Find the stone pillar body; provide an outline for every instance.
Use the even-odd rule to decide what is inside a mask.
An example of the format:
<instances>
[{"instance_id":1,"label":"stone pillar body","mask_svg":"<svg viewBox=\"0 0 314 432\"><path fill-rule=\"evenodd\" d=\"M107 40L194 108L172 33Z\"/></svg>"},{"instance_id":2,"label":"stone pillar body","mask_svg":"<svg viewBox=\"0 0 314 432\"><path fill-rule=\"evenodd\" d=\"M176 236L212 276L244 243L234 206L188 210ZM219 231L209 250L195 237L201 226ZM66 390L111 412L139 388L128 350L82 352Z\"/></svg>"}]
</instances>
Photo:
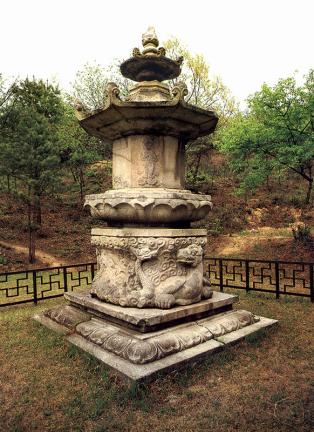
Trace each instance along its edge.
<instances>
[{"instance_id":1,"label":"stone pillar body","mask_svg":"<svg viewBox=\"0 0 314 432\"><path fill-rule=\"evenodd\" d=\"M116 140L113 144L112 164L113 174L113 188L163 188L180 189L184 188L185 167L184 152L184 144L179 142L178 138L170 136L146 135L133 135Z\"/></svg>"}]
</instances>

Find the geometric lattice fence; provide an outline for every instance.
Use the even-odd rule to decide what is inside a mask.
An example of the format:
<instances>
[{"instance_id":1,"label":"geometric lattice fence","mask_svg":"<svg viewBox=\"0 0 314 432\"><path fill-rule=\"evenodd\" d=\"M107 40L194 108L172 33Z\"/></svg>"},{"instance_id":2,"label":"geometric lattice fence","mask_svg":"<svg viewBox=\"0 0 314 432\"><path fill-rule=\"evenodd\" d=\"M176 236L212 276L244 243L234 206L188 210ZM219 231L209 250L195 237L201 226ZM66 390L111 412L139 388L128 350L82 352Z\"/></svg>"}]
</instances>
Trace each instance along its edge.
<instances>
[{"instance_id":1,"label":"geometric lattice fence","mask_svg":"<svg viewBox=\"0 0 314 432\"><path fill-rule=\"evenodd\" d=\"M313 273L314 263L254 260L227 258L217 258L205 257L204 264L204 273L210 280L212 288L218 287L221 292L226 288L233 289L242 289L248 291L256 291L272 293L278 298L282 295L289 295L307 297L314 303L314 277ZM87 288L91 283L94 277L96 269L96 263L74 265L4 273L0 274L0 307L30 302L37 304L38 301L62 296L64 292Z\"/></svg>"},{"instance_id":2,"label":"geometric lattice fence","mask_svg":"<svg viewBox=\"0 0 314 432\"><path fill-rule=\"evenodd\" d=\"M82 264L67 266L56 267L5 273L0 274L0 307L30 302L37 304L38 301L62 296L64 292L71 291L88 287L91 283L94 276L96 263Z\"/></svg>"},{"instance_id":3,"label":"geometric lattice fence","mask_svg":"<svg viewBox=\"0 0 314 432\"><path fill-rule=\"evenodd\" d=\"M314 288L313 263L258 260L237 259L229 258L207 258L205 260L205 273L210 280L213 287L218 286L221 292L226 288L241 289L248 291L257 291L261 292L274 293L277 299L282 295L288 295L308 297L314 302Z\"/></svg>"}]
</instances>

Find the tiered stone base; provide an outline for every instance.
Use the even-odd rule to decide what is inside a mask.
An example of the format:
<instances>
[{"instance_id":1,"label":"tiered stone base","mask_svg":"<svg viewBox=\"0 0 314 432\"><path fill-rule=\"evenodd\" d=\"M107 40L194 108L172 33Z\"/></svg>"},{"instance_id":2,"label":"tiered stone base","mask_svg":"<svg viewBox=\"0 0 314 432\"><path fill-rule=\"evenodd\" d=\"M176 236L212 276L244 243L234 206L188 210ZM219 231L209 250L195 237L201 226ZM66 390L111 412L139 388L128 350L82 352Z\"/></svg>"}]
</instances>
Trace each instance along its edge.
<instances>
[{"instance_id":1,"label":"tiered stone base","mask_svg":"<svg viewBox=\"0 0 314 432\"><path fill-rule=\"evenodd\" d=\"M185 305L198 302L202 299L211 297L211 293L209 281L204 279L202 259L207 238L206 230L202 229L146 228L115 228L110 227L92 229L92 243L96 248L98 271L92 283L91 292L94 296L103 301L125 307L136 307L141 308L156 307L162 309L167 309L176 305Z\"/></svg>"},{"instance_id":2,"label":"tiered stone base","mask_svg":"<svg viewBox=\"0 0 314 432\"><path fill-rule=\"evenodd\" d=\"M50 328L65 335L67 340L97 358L129 380L134 381L153 379L158 373L180 368L185 364L223 349L228 345L236 342L253 333L277 323L275 320L255 316L250 312L243 310L232 310L232 306L238 297L229 294L214 292L212 298L187 306L178 306L167 310L127 308L102 302L91 297L88 292L64 294L70 304L56 307L34 317L38 321Z\"/></svg>"}]
</instances>

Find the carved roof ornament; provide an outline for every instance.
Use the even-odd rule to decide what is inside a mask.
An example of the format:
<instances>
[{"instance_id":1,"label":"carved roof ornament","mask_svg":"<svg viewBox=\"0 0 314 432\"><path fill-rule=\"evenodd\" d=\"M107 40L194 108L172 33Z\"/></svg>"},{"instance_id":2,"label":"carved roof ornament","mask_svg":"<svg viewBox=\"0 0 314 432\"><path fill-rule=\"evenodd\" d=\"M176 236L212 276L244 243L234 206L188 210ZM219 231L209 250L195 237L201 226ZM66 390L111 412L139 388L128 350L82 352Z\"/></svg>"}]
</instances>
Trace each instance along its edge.
<instances>
[{"instance_id":1,"label":"carved roof ornament","mask_svg":"<svg viewBox=\"0 0 314 432\"><path fill-rule=\"evenodd\" d=\"M159 47L159 42L153 27L149 27L142 36L143 52L136 48L132 57L121 64L120 68L122 75L138 82L130 88L127 98L120 97L119 90L115 83L109 82L104 92L104 104L101 109L89 112L80 103L76 103L76 113L81 125L88 134L104 140L113 141L133 135L155 135L175 137L185 142L213 132L219 119L213 111L205 110L187 103L184 99L188 93L186 84L179 81L170 89L168 84L160 81L176 78L181 74L180 62L170 59L166 57L164 48Z\"/></svg>"},{"instance_id":2,"label":"carved roof ornament","mask_svg":"<svg viewBox=\"0 0 314 432\"><path fill-rule=\"evenodd\" d=\"M81 120L85 118L89 115L87 110L82 103L82 102L77 99L77 100L74 101L74 105L73 105L75 110L76 118L77 116L78 120Z\"/></svg>"},{"instance_id":3,"label":"carved roof ornament","mask_svg":"<svg viewBox=\"0 0 314 432\"><path fill-rule=\"evenodd\" d=\"M105 104L103 108L104 109L108 108L109 107L113 104L119 104L121 101L119 94L120 96L120 91L116 83L112 82L109 82L106 87L105 92Z\"/></svg>"},{"instance_id":4,"label":"carved roof ornament","mask_svg":"<svg viewBox=\"0 0 314 432\"><path fill-rule=\"evenodd\" d=\"M187 86L184 82L180 81L175 84L175 85L172 89L172 94L175 100L182 101L184 101L185 96L189 95L188 94L188 91Z\"/></svg>"},{"instance_id":5,"label":"carved roof ornament","mask_svg":"<svg viewBox=\"0 0 314 432\"><path fill-rule=\"evenodd\" d=\"M143 50L142 52L137 48L133 48L133 57L127 60L121 64L120 69L123 76L137 82L146 81L154 81L152 80L162 81L177 78L181 72L181 65L183 60L182 56L175 61L166 57L166 50L162 47L158 47L159 43L154 27L150 26L144 34L143 32L142 39Z\"/></svg>"}]
</instances>

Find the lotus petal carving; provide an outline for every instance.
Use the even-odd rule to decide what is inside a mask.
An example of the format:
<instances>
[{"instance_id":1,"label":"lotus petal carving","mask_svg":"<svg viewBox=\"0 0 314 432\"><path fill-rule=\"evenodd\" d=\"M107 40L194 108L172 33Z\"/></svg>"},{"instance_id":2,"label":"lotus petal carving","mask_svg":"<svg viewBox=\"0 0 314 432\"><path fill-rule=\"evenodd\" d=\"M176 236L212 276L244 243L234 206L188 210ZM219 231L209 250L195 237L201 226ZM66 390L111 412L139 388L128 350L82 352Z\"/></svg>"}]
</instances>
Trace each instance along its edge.
<instances>
[{"instance_id":1,"label":"lotus petal carving","mask_svg":"<svg viewBox=\"0 0 314 432\"><path fill-rule=\"evenodd\" d=\"M180 221L196 221L205 218L211 209L212 205L209 195L198 194L194 194L188 191L180 191L170 192L166 190L160 189L157 192L152 189L138 191L136 192L122 189L110 191L102 194L88 195L85 202L85 207L90 209L91 215L109 221L143 223L170 223Z\"/></svg>"}]
</instances>

